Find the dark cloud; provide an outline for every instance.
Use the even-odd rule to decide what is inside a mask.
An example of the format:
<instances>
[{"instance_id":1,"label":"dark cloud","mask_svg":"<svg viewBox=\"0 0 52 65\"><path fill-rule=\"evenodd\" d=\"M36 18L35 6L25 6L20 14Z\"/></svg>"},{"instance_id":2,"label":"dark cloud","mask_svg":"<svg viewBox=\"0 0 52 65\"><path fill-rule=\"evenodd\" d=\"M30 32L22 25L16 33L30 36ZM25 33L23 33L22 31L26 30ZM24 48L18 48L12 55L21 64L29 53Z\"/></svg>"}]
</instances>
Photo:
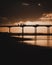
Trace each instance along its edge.
<instances>
[{"instance_id":1,"label":"dark cloud","mask_svg":"<svg viewBox=\"0 0 52 65\"><path fill-rule=\"evenodd\" d=\"M41 13L48 12L52 12L52 1L50 0L0 0L0 17L5 17L9 19L7 20L11 20L9 21L13 20L17 19L15 20L20 20L31 19L32 20L36 18L41 16L43 14ZM4 21L3 18L2 20ZM22 7L22 5L23 5L23 6ZM6 22L6 19L5 20ZM1 21L1 20L0 19L0 21Z\"/></svg>"},{"instance_id":2,"label":"dark cloud","mask_svg":"<svg viewBox=\"0 0 52 65\"><path fill-rule=\"evenodd\" d=\"M29 6L31 4L23 2L22 5L25 6Z\"/></svg>"},{"instance_id":3,"label":"dark cloud","mask_svg":"<svg viewBox=\"0 0 52 65\"><path fill-rule=\"evenodd\" d=\"M6 17L0 17L0 24L4 23L8 23L9 21L10 20Z\"/></svg>"}]
</instances>

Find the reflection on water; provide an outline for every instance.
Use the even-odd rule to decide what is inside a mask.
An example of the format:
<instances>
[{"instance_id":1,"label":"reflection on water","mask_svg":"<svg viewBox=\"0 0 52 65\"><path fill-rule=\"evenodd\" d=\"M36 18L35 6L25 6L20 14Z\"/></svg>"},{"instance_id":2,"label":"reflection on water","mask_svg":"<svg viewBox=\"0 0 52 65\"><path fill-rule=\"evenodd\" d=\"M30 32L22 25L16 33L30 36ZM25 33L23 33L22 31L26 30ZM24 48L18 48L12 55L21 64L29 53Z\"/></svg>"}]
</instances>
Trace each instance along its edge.
<instances>
[{"instance_id":1,"label":"reflection on water","mask_svg":"<svg viewBox=\"0 0 52 65\"><path fill-rule=\"evenodd\" d=\"M52 40L52 36L48 36L50 37L50 40Z\"/></svg>"},{"instance_id":2,"label":"reflection on water","mask_svg":"<svg viewBox=\"0 0 52 65\"><path fill-rule=\"evenodd\" d=\"M35 41L34 40L31 40L27 41L23 41L26 42L27 44L34 45L35 45Z\"/></svg>"},{"instance_id":3,"label":"reflection on water","mask_svg":"<svg viewBox=\"0 0 52 65\"><path fill-rule=\"evenodd\" d=\"M25 42L32 45L35 45L36 44L36 45L40 45L40 46L47 46L48 45L48 41L47 41L48 36L45 36L46 35L42 36L42 35L37 35L36 37L34 34L33 36L27 35L25 36L24 34L23 38L29 38L33 40L23 41ZM26 27L24 28L24 33L35 33L35 28L32 27ZM37 33L46 33L47 34L47 28L46 27L39 27L37 28ZM52 46L52 36L49 36L49 46ZM21 28L19 30L16 28L16 30L18 30L17 32L19 33L22 32L22 29ZM50 28L50 33L52 33L51 29L52 29L52 27ZM13 30L14 28L11 29L11 31L15 31ZM22 36L18 36L22 38ZM21 30L21 31L20 31ZM16 31L15 32L16 32Z\"/></svg>"},{"instance_id":4,"label":"reflection on water","mask_svg":"<svg viewBox=\"0 0 52 65\"><path fill-rule=\"evenodd\" d=\"M47 46L48 45L48 41L47 40L48 36L36 35L38 36L33 35L33 36L28 35L27 37L27 35L25 36L24 34L23 38L29 38L33 40L23 41L25 42L29 43L27 44L36 45L34 44L42 46ZM21 27L12 27L10 30L11 33L22 33L22 29ZM47 35L47 27L37 27L36 29L36 33L46 33ZM24 31L23 32L26 33L35 33L35 28L33 27L24 27ZM9 29L5 27L5 29L3 26L1 29L0 27L0 32L9 32ZM52 46L52 36L49 36L49 46ZM50 27L49 31L50 29L50 33L52 33L52 27ZM18 36L14 36L16 37L18 37L22 38L22 35Z\"/></svg>"},{"instance_id":5,"label":"reflection on water","mask_svg":"<svg viewBox=\"0 0 52 65\"><path fill-rule=\"evenodd\" d=\"M47 46L47 40L37 40L36 43L36 45L45 46Z\"/></svg>"},{"instance_id":6,"label":"reflection on water","mask_svg":"<svg viewBox=\"0 0 52 65\"><path fill-rule=\"evenodd\" d=\"M47 36L41 36L43 35L39 36L36 36L36 39L41 40L39 39L43 40L47 40Z\"/></svg>"},{"instance_id":7,"label":"reflection on water","mask_svg":"<svg viewBox=\"0 0 52 65\"><path fill-rule=\"evenodd\" d=\"M52 27L50 27L50 33L52 33Z\"/></svg>"},{"instance_id":8,"label":"reflection on water","mask_svg":"<svg viewBox=\"0 0 52 65\"><path fill-rule=\"evenodd\" d=\"M49 40L49 46L52 46L52 40Z\"/></svg>"}]
</instances>

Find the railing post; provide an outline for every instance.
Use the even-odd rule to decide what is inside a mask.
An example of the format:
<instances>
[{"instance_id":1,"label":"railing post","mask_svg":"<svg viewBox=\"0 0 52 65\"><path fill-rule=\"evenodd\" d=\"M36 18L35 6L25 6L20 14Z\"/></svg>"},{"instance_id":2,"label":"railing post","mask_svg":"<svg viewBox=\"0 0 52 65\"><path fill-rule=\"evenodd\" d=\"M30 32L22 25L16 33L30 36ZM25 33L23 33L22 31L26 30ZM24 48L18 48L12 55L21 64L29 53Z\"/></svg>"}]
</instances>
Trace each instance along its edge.
<instances>
[{"instance_id":1,"label":"railing post","mask_svg":"<svg viewBox=\"0 0 52 65\"><path fill-rule=\"evenodd\" d=\"M24 26L22 24L22 42L23 44L23 40L24 32Z\"/></svg>"},{"instance_id":2,"label":"railing post","mask_svg":"<svg viewBox=\"0 0 52 65\"><path fill-rule=\"evenodd\" d=\"M9 28L9 34L10 32L10 26Z\"/></svg>"},{"instance_id":3,"label":"railing post","mask_svg":"<svg viewBox=\"0 0 52 65\"><path fill-rule=\"evenodd\" d=\"M35 44L35 46L37 41L36 40L37 40L36 37L36 31L37 31L35 26Z\"/></svg>"},{"instance_id":4,"label":"railing post","mask_svg":"<svg viewBox=\"0 0 52 65\"><path fill-rule=\"evenodd\" d=\"M50 30L50 26L47 26L47 35L48 33L47 38L47 46L49 46L49 42L50 36L49 38Z\"/></svg>"},{"instance_id":5,"label":"railing post","mask_svg":"<svg viewBox=\"0 0 52 65\"><path fill-rule=\"evenodd\" d=\"M35 32L35 36L34 34L35 38L35 44L36 46L37 38L37 34L36 36L37 30L37 25L34 26Z\"/></svg>"}]
</instances>

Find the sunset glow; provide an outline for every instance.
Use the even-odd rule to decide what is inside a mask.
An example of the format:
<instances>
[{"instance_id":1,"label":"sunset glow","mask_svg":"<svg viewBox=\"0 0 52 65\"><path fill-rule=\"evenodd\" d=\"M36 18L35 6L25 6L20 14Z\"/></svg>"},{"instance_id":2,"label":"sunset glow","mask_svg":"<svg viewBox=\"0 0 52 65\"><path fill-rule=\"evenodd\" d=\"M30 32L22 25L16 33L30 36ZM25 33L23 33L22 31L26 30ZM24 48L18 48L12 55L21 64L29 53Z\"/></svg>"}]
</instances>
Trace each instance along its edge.
<instances>
[{"instance_id":1,"label":"sunset glow","mask_svg":"<svg viewBox=\"0 0 52 65\"><path fill-rule=\"evenodd\" d=\"M29 21L31 20L27 21L22 21L16 22L12 25L51 25L52 23L51 21L47 21L49 20L49 16L52 16L51 14L49 15L45 15L44 13L45 18L43 17L39 18L42 20L34 21ZM35 45L36 42L36 45L43 46L47 46L47 40L45 40L49 37L45 36L40 35L42 36L35 36L37 37L28 35L25 36L24 34L23 38L28 38L32 40L27 41L23 41L27 43L27 44L34 45ZM35 28L34 27L30 27L26 26L28 27L24 27L23 33L31 33L29 34L34 33L35 33ZM11 27L10 29L10 33L22 33L22 27ZM47 35L47 27L37 27L36 30L37 30L36 33L46 33ZM0 28L0 32L9 32L9 28L3 27L4 28ZM52 36L49 36L50 40L49 41L49 46L52 46L52 42L51 39L52 41ZM50 31L48 32L52 33L52 27L49 28ZM18 37L22 38L22 34L21 36ZM35 41L35 37L37 40L38 41ZM15 36L13 37L17 37L19 36ZM47 18L46 19L46 17L47 17ZM45 20L45 21L44 22L44 20Z\"/></svg>"},{"instance_id":2,"label":"sunset glow","mask_svg":"<svg viewBox=\"0 0 52 65\"><path fill-rule=\"evenodd\" d=\"M33 25L33 22L29 21L26 21L25 24L28 25Z\"/></svg>"}]
</instances>

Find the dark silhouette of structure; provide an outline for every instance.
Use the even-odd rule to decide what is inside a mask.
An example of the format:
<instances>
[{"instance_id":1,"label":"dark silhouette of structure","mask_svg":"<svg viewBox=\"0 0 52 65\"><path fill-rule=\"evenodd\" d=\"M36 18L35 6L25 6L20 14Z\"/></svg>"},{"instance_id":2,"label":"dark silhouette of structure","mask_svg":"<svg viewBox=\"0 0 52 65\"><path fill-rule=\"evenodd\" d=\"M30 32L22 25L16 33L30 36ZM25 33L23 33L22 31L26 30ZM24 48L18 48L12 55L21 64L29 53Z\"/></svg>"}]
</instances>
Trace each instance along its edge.
<instances>
[{"instance_id":1,"label":"dark silhouette of structure","mask_svg":"<svg viewBox=\"0 0 52 65\"><path fill-rule=\"evenodd\" d=\"M38 34L40 37L41 35L44 36L44 35L47 36L47 46L49 46L49 42L50 38L49 40L50 37L48 36L52 36L52 33L50 33L50 27L52 27L52 25L40 25L36 24L38 25L19 25L7 26L0 26L1 27L8 27L9 29L9 34L11 35L15 35L19 36L22 35L22 44L23 42L23 38L24 40L23 36L25 35L26 37L26 35L35 36L35 46L36 44ZM13 27L22 27L22 33L12 33L10 32L10 28L12 28ZM33 33L24 33L24 27L34 27L34 31L36 32ZM37 33L37 27L46 27L47 29L47 33ZM41 39L40 38L40 40L41 40ZM43 40L44 40L44 39L43 38Z\"/></svg>"}]
</instances>

